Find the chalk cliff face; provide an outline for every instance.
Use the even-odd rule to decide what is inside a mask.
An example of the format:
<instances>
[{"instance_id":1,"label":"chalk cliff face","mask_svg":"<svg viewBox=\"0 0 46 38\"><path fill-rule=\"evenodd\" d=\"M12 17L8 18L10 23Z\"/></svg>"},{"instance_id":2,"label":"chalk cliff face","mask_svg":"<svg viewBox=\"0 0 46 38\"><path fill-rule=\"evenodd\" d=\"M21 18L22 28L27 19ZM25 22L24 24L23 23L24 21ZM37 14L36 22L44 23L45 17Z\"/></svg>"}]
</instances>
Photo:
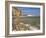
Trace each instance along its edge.
<instances>
[{"instance_id":1,"label":"chalk cliff face","mask_svg":"<svg viewBox=\"0 0 46 38\"><path fill-rule=\"evenodd\" d=\"M20 10L17 8L13 8L13 12L12 13L14 17L15 15L15 19L13 19L13 29L20 30L20 17L18 16L21 16L21 10ZM15 25L14 26L14 24L15 24Z\"/></svg>"},{"instance_id":2,"label":"chalk cliff face","mask_svg":"<svg viewBox=\"0 0 46 38\"><path fill-rule=\"evenodd\" d=\"M22 14L21 15L21 10L19 10L19 9L14 7L13 9L12 7L12 15L15 16L21 16Z\"/></svg>"}]
</instances>

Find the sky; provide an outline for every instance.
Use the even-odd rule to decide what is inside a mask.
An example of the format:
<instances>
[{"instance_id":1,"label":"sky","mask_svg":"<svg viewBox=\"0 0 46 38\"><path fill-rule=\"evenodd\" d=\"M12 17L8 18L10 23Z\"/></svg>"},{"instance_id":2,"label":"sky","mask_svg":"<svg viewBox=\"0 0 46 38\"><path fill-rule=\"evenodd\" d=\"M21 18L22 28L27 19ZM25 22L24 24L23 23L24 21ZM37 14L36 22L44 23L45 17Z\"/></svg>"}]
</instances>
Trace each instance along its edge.
<instances>
[{"instance_id":1,"label":"sky","mask_svg":"<svg viewBox=\"0 0 46 38\"><path fill-rule=\"evenodd\" d=\"M36 8L28 7L19 7L20 10L21 8L22 13L24 14L31 15L29 14L33 15L38 16L40 15L40 8Z\"/></svg>"}]
</instances>

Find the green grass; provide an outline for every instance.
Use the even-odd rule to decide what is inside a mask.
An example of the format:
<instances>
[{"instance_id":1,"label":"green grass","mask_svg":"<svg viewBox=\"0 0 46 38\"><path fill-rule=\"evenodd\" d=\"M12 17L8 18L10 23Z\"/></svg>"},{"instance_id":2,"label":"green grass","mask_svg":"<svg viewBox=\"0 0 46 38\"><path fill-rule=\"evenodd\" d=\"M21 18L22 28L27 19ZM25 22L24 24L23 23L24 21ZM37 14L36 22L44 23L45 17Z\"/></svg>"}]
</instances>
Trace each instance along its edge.
<instances>
[{"instance_id":1,"label":"green grass","mask_svg":"<svg viewBox=\"0 0 46 38\"><path fill-rule=\"evenodd\" d=\"M22 17L20 18L20 22L24 23L25 24L30 24L31 26L38 27L39 29L40 25L40 16L36 16L32 17ZM26 28L23 30L29 29L29 27L24 26L21 27L24 28L22 27Z\"/></svg>"}]
</instances>

